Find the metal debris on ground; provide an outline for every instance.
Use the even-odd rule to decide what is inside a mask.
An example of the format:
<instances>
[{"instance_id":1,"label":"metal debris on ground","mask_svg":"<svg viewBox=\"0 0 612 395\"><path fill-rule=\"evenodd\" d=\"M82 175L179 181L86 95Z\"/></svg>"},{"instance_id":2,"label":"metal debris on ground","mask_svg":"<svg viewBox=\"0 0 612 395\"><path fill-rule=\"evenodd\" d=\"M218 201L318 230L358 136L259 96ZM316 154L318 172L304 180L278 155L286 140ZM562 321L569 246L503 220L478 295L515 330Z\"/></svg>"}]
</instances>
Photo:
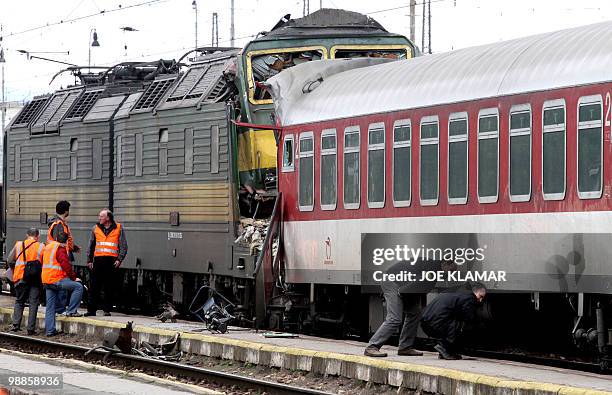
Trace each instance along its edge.
<instances>
[{"instance_id":1,"label":"metal debris on ground","mask_svg":"<svg viewBox=\"0 0 612 395\"><path fill-rule=\"evenodd\" d=\"M223 333L227 332L229 321L236 318L229 312L235 308L235 305L222 295L215 290L207 286L202 286L196 294L190 305L189 310L196 317L206 324L206 329L214 333Z\"/></svg>"},{"instance_id":2,"label":"metal debris on ground","mask_svg":"<svg viewBox=\"0 0 612 395\"><path fill-rule=\"evenodd\" d=\"M177 332L171 341L157 345L151 344L145 341L142 341L139 348L133 349L133 353L140 356L153 358L166 361L178 361L182 358L183 354L180 348L180 334Z\"/></svg>"},{"instance_id":3,"label":"metal debris on ground","mask_svg":"<svg viewBox=\"0 0 612 395\"><path fill-rule=\"evenodd\" d=\"M179 314L171 303L167 302L162 305L163 310L164 311L155 317L159 320L164 323L169 320L173 323L177 322L175 317L179 315Z\"/></svg>"},{"instance_id":4,"label":"metal debris on ground","mask_svg":"<svg viewBox=\"0 0 612 395\"><path fill-rule=\"evenodd\" d=\"M86 356L93 352L94 350L101 349L107 352L103 359L103 362L107 360L109 356L115 353L131 354L134 350L133 346L134 342L133 336L133 320L127 323L125 328L121 328L117 333L113 332L108 332L104 334L103 344L92 348L85 353Z\"/></svg>"}]
</instances>

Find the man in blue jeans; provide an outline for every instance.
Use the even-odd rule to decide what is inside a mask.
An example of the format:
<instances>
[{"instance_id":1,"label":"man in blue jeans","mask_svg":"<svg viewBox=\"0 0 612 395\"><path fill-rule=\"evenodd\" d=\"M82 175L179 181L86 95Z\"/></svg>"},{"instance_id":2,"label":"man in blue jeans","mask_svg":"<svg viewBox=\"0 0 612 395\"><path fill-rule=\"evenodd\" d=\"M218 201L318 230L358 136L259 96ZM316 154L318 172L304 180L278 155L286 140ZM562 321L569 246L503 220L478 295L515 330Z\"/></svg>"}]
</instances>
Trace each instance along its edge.
<instances>
[{"instance_id":1,"label":"man in blue jeans","mask_svg":"<svg viewBox=\"0 0 612 395\"><path fill-rule=\"evenodd\" d=\"M42 282L45 287L46 295L45 330L48 337L57 335L59 333L56 329L55 321L55 315L64 306L56 306L62 303L60 294L63 292L70 293L70 299L66 313L67 317L79 317L83 316L77 310L81 302L83 291L83 287L80 280L73 270L69 260L65 244L68 238L64 235L57 240L48 242L45 248L44 253L42 275Z\"/></svg>"}]
</instances>

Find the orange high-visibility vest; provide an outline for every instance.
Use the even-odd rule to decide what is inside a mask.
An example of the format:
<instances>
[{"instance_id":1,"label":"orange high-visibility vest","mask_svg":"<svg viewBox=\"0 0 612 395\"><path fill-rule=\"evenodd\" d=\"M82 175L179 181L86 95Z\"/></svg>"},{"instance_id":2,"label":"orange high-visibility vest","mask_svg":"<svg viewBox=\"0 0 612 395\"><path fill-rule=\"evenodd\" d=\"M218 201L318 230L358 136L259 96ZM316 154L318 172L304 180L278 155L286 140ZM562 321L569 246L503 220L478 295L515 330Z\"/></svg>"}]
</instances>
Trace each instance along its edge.
<instances>
[{"instance_id":1,"label":"orange high-visibility vest","mask_svg":"<svg viewBox=\"0 0 612 395\"><path fill-rule=\"evenodd\" d=\"M94 257L101 256L105 256L118 257L119 253L119 242L121 230L121 223L116 223L116 228L111 231L107 237L97 224L94 231L96 242L94 253Z\"/></svg>"},{"instance_id":2,"label":"orange high-visibility vest","mask_svg":"<svg viewBox=\"0 0 612 395\"><path fill-rule=\"evenodd\" d=\"M75 251L74 250L74 243L72 235L69 226L59 219L56 219L49 228L49 230L47 236L47 244L51 241L55 241L52 235L52 231L56 225L61 224L64 230L64 233L68 235L68 241L67 239L66 244L67 252Z\"/></svg>"},{"instance_id":3,"label":"orange high-visibility vest","mask_svg":"<svg viewBox=\"0 0 612 395\"><path fill-rule=\"evenodd\" d=\"M57 252L61 244L55 241L47 243L44 249L43 259L42 276L42 284L53 284L59 281L67 276L57 259Z\"/></svg>"},{"instance_id":4,"label":"orange high-visibility vest","mask_svg":"<svg viewBox=\"0 0 612 395\"><path fill-rule=\"evenodd\" d=\"M18 258L17 258L13 274L13 282L18 282L23 278L26 262L39 260L38 261L42 262L43 251L45 244L37 242L32 239L27 239L23 242L16 242L15 247L15 253ZM25 248L25 252L21 253L23 248Z\"/></svg>"}]
</instances>

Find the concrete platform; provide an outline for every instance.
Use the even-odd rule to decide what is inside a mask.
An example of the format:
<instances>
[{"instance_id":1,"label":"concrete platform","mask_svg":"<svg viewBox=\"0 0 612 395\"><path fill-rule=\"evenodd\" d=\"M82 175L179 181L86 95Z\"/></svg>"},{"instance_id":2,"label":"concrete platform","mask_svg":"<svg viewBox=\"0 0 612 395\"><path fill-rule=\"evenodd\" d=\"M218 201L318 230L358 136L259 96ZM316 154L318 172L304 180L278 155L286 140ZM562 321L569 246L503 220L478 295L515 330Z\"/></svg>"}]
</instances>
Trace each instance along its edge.
<instances>
[{"instance_id":1,"label":"concrete platform","mask_svg":"<svg viewBox=\"0 0 612 395\"><path fill-rule=\"evenodd\" d=\"M106 395L153 394L177 395L190 394L221 394L220 392L190 385L171 382L171 381L141 374L126 374L125 372L83 363L79 361L63 360L42 357L6 350L0 350L0 375L6 375L24 377L28 375L53 374L61 375L62 379L61 389L25 388L15 393L28 393L73 395L94 394ZM0 386L15 390L4 382Z\"/></svg>"},{"instance_id":2,"label":"concrete platform","mask_svg":"<svg viewBox=\"0 0 612 395\"><path fill-rule=\"evenodd\" d=\"M105 332L116 331L130 321L134 321L134 336L137 341L157 342L170 340L176 332L181 332L181 347L185 352L255 364L288 369L297 369L325 375L340 376L405 388L416 391L449 394L554 394L589 395L612 394L612 376L608 376L506 361L479 359L466 359L458 361L439 360L436 353L427 352L421 357L397 357L397 347L384 346L390 357L379 359L362 356L366 344L355 341L341 341L301 335L297 338L266 338L260 333L250 330L231 331L223 335L206 333L202 325L191 322L163 323L149 317L114 314L112 317L78 318L58 318L57 327L69 333L90 335L94 339L102 339ZM3 295L0 299L0 323L5 325L10 323L14 298ZM44 327L44 314L39 312L39 327Z\"/></svg>"}]
</instances>

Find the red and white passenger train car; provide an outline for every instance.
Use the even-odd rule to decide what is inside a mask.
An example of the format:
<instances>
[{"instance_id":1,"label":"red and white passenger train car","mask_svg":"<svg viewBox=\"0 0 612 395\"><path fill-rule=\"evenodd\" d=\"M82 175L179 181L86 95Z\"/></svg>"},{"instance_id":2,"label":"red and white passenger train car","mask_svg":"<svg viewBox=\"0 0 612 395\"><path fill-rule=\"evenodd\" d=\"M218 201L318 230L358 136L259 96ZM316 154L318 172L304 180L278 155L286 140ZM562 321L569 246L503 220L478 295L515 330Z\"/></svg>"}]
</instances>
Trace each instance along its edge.
<instances>
[{"instance_id":1,"label":"red and white passenger train car","mask_svg":"<svg viewBox=\"0 0 612 395\"><path fill-rule=\"evenodd\" d=\"M362 233L476 233L486 240L489 234L528 234L518 243L503 245L499 237L490 239L497 247L487 263L487 270L506 270L509 281L486 284L495 291L523 292L538 304L540 292L560 295L574 309L576 317L590 314L588 301L609 302L612 291L612 146L610 141L612 78L612 22L599 24L407 60L377 63L363 59L313 62L282 72L270 82L276 108L277 122L282 128L279 149L279 189L283 195L283 229L285 282L311 287L311 297L332 285L358 286L360 282L360 238ZM550 234L546 238L528 237L532 234Z\"/></svg>"}]
</instances>

